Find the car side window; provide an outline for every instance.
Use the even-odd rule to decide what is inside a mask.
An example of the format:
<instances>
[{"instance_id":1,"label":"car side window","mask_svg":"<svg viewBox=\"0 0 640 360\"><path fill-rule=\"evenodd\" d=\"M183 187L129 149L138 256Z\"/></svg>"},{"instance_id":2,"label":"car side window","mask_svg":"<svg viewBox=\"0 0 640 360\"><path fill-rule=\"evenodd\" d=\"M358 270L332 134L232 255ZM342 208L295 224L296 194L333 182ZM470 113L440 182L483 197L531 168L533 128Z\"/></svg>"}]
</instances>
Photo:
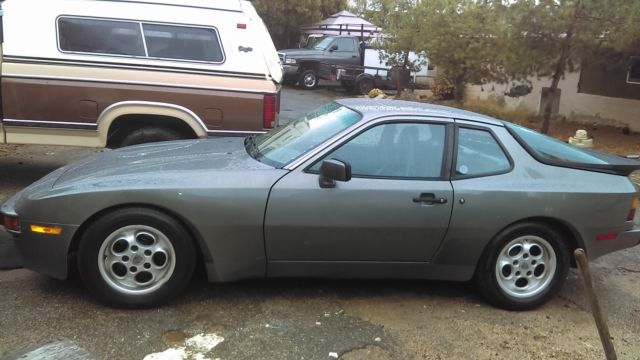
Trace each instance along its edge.
<instances>
[{"instance_id":1,"label":"car side window","mask_svg":"<svg viewBox=\"0 0 640 360\"><path fill-rule=\"evenodd\" d=\"M445 138L445 125L441 124L411 123L388 123L373 127L356 136L326 156L309 169L314 172L318 172L323 159L336 159L351 164L353 177L402 178L440 178L442 174L442 169Z\"/></svg>"},{"instance_id":2,"label":"car side window","mask_svg":"<svg viewBox=\"0 0 640 360\"><path fill-rule=\"evenodd\" d=\"M338 38L335 44L339 47L336 51L341 52L354 52L355 50L355 46L353 40L349 38Z\"/></svg>"},{"instance_id":3,"label":"car side window","mask_svg":"<svg viewBox=\"0 0 640 360\"><path fill-rule=\"evenodd\" d=\"M190 60L221 63L224 58L216 30L212 28L202 28L182 26L151 24L143 24L144 34L148 52L148 56L157 58Z\"/></svg>"},{"instance_id":4,"label":"car side window","mask_svg":"<svg viewBox=\"0 0 640 360\"><path fill-rule=\"evenodd\" d=\"M458 133L458 140L456 164L456 177L462 177L486 175L494 174L508 171L511 167L511 162L500 145L489 131L469 128L459 128Z\"/></svg>"},{"instance_id":5,"label":"car side window","mask_svg":"<svg viewBox=\"0 0 640 360\"><path fill-rule=\"evenodd\" d=\"M60 17L58 20L59 44L60 50L64 51L135 56L145 56L144 46L140 27L138 23L134 22L107 20L84 18Z\"/></svg>"}]
</instances>

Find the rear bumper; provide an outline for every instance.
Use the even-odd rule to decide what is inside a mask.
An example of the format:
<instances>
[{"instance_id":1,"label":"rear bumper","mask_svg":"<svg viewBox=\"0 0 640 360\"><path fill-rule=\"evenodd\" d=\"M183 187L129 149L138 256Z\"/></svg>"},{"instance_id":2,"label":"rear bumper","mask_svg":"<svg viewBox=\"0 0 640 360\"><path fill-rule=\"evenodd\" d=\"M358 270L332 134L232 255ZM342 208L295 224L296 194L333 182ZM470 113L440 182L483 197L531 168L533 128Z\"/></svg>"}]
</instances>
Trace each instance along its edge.
<instances>
[{"instance_id":1,"label":"rear bumper","mask_svg":"<svg viewBox=\"0 0 640 360\"><path fill-rule=\"evenodd\" d=\"M615 239L600 241L594 241L589 249L587 249L589 259L592 260L609 253L640 245L640 224L635 223L633 229L622 232L621 231Z\"/></svg>"}]
</instances>

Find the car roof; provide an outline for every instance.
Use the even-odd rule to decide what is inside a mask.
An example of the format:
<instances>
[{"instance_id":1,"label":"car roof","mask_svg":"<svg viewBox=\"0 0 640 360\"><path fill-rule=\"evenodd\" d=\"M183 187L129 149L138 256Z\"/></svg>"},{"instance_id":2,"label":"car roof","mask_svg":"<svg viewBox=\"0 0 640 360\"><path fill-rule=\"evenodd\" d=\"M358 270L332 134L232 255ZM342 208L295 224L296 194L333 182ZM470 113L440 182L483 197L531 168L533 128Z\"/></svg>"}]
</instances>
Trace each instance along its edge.
<instances>
[{"instance_id":1,"label":"car roof","mask_svg":"<svg viewBox=\"0 0 640 360\"><path fill-rule=\"evenodd\" d=\"M223 10L239 12L243 10L239 0L214 1L208 0L94 0L96 1L127 2L145 3L159 5L170 5L177 6L198 8L216 10Z\"/></svg>"},{"instance_id":2,"label":"car roof","mask_svg":"<svg viewBox=\"0 0 640 360\"><path fill-rule=\"evenodd\" d=\"M401 100L379 99L352 98L350 99L342 99L336 100L337 103L352 109L361 113L367 118L376 118L384 116L401 115L440 117L480 122L493 125L504 126L503 122L494 118L468 111L450 107L432 104Z\"/></svg>"}]
</instances>

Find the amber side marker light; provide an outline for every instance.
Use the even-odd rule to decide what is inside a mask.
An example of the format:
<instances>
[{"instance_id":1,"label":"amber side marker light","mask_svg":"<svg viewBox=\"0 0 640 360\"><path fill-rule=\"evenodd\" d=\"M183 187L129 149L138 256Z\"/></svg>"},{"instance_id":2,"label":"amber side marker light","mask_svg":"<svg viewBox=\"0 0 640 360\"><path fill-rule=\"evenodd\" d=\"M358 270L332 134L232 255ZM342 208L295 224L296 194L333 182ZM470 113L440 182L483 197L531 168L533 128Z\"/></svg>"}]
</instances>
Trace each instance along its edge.
<instances>
[{"instance_id":1,"label":"amber side marker light","mask_svg":"<svg viewBox=\"0 0 640 360\"><path fill-rule=\"evenodd\" d=\"M631 221L634 220L637 208L639 203L639 198L635 196L632 202L632 206L627 218L627 221Z\"/></svg>"},{"instance_id":2,"label":"amber side marker light","mask_svg":"<svg viewBox=\"0 0 640 360\"><path fill-rule=\"evenodd\" d=\"M30 228L31 232L36 233L50 235L60 235L62 232L62 228L55 226L57 227L52 227L36 225L30 225Z\"/></svg>"},{"instance_id":3,"label":"amber side marker light","mask_svg":"<svg viewBox=\"0 0 640 360\"><path fill-rule=\"evenodd\" d=\"M20 225L19 218L16 216L12 216L4 215L3 218L3 223L5 227L8 231L16 232L20 232Z\"/></svg>"}]
</instances>

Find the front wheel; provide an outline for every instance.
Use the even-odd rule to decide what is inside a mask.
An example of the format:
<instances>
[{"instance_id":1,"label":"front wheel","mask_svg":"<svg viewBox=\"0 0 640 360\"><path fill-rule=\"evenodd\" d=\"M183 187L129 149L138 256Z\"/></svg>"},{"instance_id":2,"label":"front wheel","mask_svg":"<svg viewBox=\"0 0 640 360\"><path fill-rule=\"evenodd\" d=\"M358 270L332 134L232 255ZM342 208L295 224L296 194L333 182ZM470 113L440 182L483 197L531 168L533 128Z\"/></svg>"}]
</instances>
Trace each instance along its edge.
<instances>
[{"instance_id":1,"label":"front wheel","mask_svg":"<svg viewBox=\"0 0 640 360\"><path fill-rule=\"evenodd\" d=\"M169 301L179 295L191 278L194 271L196 257L195 248L188 232L181 224L171 217L161 212L145 208L129 208L114 211L103 216L89 226L82 237L78 253L78 269L83 282L92 295L102 302L119 307L145 307L154 306Z\"/></svg>"},{"instance_id":2,"label":"front wheel","mask_svg":"<svg viewBox=\"0 0 640 360\"><path fill-rule=\"evenodd\" d=\"M298 82L303 89L308 90L314 89L318 84L318 76L316 72L316 71L310 69L303 71L300 75L300 77Z\"/></svg>"},{"instance_id":3,"label":"front wheel","mask_svg":"<svg viewBox=\"0 0 640 360\"><path fill-rule=\"evenodd\" d=\"M499 307L511 310L526 310L535 308L543 304L556 295L564 283L568 270L570 261L568 248L562 240L561 236L554 228L535 223L519 223L504 230L493 239L484 252L480 261L476 274L476 283L480 291L489 302Z\"/></svg>"}]
</instances>

